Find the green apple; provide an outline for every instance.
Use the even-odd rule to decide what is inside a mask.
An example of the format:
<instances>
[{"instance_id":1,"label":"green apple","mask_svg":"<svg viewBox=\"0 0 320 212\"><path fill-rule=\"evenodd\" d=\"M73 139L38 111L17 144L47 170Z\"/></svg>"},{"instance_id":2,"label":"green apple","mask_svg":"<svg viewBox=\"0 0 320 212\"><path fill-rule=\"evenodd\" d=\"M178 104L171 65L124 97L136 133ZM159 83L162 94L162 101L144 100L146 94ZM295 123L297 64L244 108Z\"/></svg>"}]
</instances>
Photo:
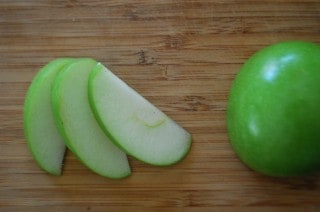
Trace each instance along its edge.
<instances>
[{"instance_id":1,"label":"green apple","mask_svg":"<svg viewBox=\"0 0 320 212\"><path fill-rule=\"evenodd\" d=\"M54 80L61 69L65 66L73 61L73 59L61 58L52 61L39 71L29 88L25 99L24 112L24 130L26 137L28 146L35 160L43 170L54 175L61 175L62 164L66 147L56 127L51 106L51 92Z\"/></svg>"},{"instance_id":2,"label":"green apple","mask_svg":"<svg viewBox=\"0 0 320 212\"><path fill-rule=\"evenodd\" d=\"M272 45L263 49L251 57L242 67L235 80L230 93L227 110L227 126L231 143L235 151L243 162L256 171L273 176L295 176L314 172L320 170L320 46L309 42L290 41Z\"/></svg>"},{"instance_id":3,"label":"green apple","mask_svg":"<svg viewBox=\"0 0 320 212\"><path fill-rule=\"evenodd\" d=\"M113 144L110 140L104 133L97 122L91 110L88 99L88 81L91 70L96 66L97 62L91 59L82 58L76 61L60 72L56 79L52 93L52 103L57 125L68 147L86 166L99 175L111 178L123 178L127 176L131 173L126 154Z\"/></svg>"},{"instance_id":4,"label":"green apple","mask_svg":"<svg viewBox=\"0 0 320 212\"><path fill-rule=\"evenodd\" d=\"M89 83L89 99L91 106L98 121L105 132L110 138L116 144L128 154L140 160L153 165L163 166L173 164L181 160L187 153L191 145L191 135L175 122L121 80L105 67L99 63L90 74Z\"/></svg>"}]
</instances>

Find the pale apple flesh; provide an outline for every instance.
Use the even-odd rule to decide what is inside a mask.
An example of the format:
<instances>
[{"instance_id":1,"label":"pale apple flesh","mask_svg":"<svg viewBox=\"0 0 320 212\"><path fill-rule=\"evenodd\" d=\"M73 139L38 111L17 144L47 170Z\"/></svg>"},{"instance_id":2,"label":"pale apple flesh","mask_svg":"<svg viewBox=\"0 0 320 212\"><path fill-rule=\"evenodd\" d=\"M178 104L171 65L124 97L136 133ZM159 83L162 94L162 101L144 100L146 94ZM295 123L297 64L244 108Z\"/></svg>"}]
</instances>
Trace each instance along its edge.
<instances>
[{"instance_id":1,"label":"pale apple flesh","mask_svg":"<svg viewBox=\"0 0 320 212\"><path fill-rule=\"evenodd\" d=\"M60 175L62 170L62 164L66 147L62 138L59 133L54 120L51 104L51 92L53 85L55 79L61 69L72 62L74 59L64 58L60 58L52 61L39 71L29 88L25 99L24 110L24 130L26 137L28 146L31 152L33 157L40 167L47 172L54 175Z\"/></svg>"},{"instance_id":2,"label":"pale apple flesh","mask_svg":"<svg viewBox=\"0 0 320 212\"><path fill-rule=\"evenodd\" d=\"M97 62L91 59L79 59L61 72L56 79L52 95L52 102L57 125L68 147L86 166L99 175L111 178L123 178L127 176L131 173L126 154L113 144L100 127L95 118L90 107L88 99L88 81L91 70L96 66Z\"/></svg>"},{"instance_id":3,"label":"pale apple flesh","mask_svg":"<svg viewBox=\"0 0 320 212\"><path fill-rule=\"evenodd\" d=\"M140 160L153 165L164 166L173 164L183 159L188 152L191 145L191 135L184 129L157 108L116 76L101 64L98 64L91 73L89 81L89 101L96 117L100 125L113 141L128 154Z\"/></svg>"}]
</instances>

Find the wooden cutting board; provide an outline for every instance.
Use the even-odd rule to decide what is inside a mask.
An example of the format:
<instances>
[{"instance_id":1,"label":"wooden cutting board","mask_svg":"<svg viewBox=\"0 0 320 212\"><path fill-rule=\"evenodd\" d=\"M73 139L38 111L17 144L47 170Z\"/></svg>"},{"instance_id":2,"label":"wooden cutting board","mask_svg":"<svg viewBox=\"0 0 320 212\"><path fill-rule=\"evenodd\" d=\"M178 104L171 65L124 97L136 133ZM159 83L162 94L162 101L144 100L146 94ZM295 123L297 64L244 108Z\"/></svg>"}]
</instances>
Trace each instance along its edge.
<instances>
[{"instance_id":1,"label":"wooden cutting board","mask_svg":"<svg viewBox=\"0 0 320 212\"><path fill-rule=\"evenodd\" d=\"M76 0L62 1L45 0L41 1L0 0L0 211L121 211L126 210L169 211L193 209L197 211L210 211L214 209L221 211L267 211L271 210L282 211L320 211L320 176L316 175L300 178L280 179L263 176L250 170L241 163L235 155L228 141L225 118L228 93L233 80L242 63L256 51L267 45L284 40L304 40L320 43L320 4L319 0L299 1L274 0L268 1L245 1L223 0L216 1L168 0L105 1L101 0L85 1ZM40 170L32 158L27 148L22 125L22 117L24 98L31 81L39 69L52 59L65 56L72 57L91 57L102 62L121 78L193 134L193 146L187 157L179 164L169 167L154 167L130 158L133 175L123 180L110 180L94 174L81 164L69 151L66 155L62 177L51 176Z\"/></svg>"}]
</instances>

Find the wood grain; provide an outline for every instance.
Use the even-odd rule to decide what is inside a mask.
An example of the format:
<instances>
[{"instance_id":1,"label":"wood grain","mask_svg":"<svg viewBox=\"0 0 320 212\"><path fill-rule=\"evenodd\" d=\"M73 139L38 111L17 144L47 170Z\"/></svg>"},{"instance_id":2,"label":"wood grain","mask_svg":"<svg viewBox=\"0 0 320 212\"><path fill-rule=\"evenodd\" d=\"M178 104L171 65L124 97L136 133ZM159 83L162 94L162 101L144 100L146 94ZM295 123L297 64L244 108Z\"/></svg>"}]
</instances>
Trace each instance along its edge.
<instances>
[{"instance_id":1,"label":"wood grain","mask_svg":"<svg viewBox=\"0 0 320 212\"><path fill-rule=\"evenodd\" d=\"M308 176L301 178L280 179L262 176L250 170L239 161L230 146L226 132L225 116L228 93L233 79L243 62L256 51L267 45L284 40L305 40L320 43L320 2L316 0L241 1L229 0L206 1L180 0L163 0L155 1L143 0L127 1L123 0L111 1L94 0L90 1L75 0L65 1L34 0L22 1L0 0L0 211L137 211L170 211L183 210L210 211L214 209L221 211L320 211L320 180L319 175ZM180 163L171 167L153 167L130 158L133 173L131 177L123 180L110 180L96 175L84 167L69 151L65 158L63 175L59 177L47 175L35 164L26 146L22 123L23 104L26 91L37 71L51 59L64 56L73 57L92 57L102 62L120 77L192 133L194 141L189 155Z\"/></svg>"}]
</instances>

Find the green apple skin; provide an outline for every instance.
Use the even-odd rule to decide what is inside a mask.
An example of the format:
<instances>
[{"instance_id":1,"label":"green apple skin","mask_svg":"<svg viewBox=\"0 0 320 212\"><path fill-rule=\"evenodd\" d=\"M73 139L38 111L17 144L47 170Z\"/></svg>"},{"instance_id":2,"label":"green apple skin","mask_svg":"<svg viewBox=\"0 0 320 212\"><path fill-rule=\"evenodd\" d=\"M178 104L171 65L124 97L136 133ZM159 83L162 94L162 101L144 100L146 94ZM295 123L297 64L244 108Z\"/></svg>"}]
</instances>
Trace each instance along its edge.
<instances>
[{"instance_id":1,"label":"green apple skin","mask_svg":"<svg viewBox=\"0 0 320 212\"><path fill-rule=\"evenodd\" d=\"M236 153L245 164L254 170L267 175L281 177L297 176L317 172L320 168L320 46L314 43L299 41L289 41L275 44L265 48L256 53L243 65L235 79L230 92L227 108L227 125L230 141Z\"/></svg>"},{"instance_id":2,"label":"green apple skin","mask_svg":"<svg viewBox=\"0 0 320 212\"><path fill-rule=\"evenodd\" d=\"M101 64L98 64L90 74L89 83L89 101L92 109L101 127L104 131L115 144L128 154L141 161L151 165L160 166L165 166L172 165L179 162L186 156L190 149L192 141L192 137L189 133L138 93Z\"/></svg>"},{"instance_id":3,"label":"green apple skin","mask_svg":"<svg viewBox=\"0 0 320 212\"><path fill-rule=\"evenodd\" d=\"M113 179L119 179L127 177L131 174L130 166L129 165L126 154L116 147L104 133L97 122L90 108L88 97L88 81L90 73L97 63L95 60L88 58L80 58L62 70L56 78L52 92L52 107L56 123L60 133L64 139L66 145L83 164L98 175Z\"/></svg>"},{"instance_id":4,"label":"green apple skin","mask_svg":"<svg viewBox=\"0 0 320 212\"><path fill-rule=\"evenodd\" d=\"M28 147L31 152L33 157L39 166L45 171L54 175L61 175L62 164L66 147L62 138L59 133L54 120L51 105L51 92L54 80L62 68L69 64L74 60L70 58L59 58L50 62L39 71L33 80L29 88L25 99L23 119L24 119L24 130Z\"/></svg>"}]
</instances>

